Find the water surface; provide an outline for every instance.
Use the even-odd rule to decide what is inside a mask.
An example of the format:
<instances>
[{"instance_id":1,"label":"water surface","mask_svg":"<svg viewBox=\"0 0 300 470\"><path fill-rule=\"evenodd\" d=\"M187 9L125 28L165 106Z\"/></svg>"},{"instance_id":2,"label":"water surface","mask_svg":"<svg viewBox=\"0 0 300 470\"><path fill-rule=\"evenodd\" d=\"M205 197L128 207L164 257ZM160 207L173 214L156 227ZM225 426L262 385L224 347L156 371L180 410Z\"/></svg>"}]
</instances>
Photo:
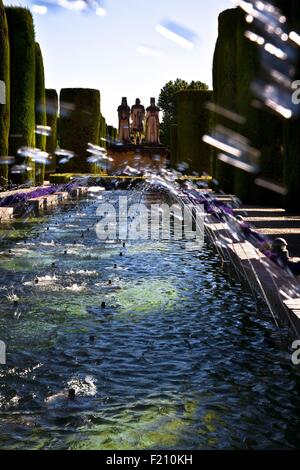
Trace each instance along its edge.
<instances>
[{"instance_id":1,"label":"water surface","mask_svg":"<svg viewBox=\"0 0 300 470\"><path fill-rule=\"evenodd\" d=\"M97 239L94 228L98 200L69 206L42 219L15 223L2 229L0 277L1 281L0 339L7 343L7 366L0 366L0 448L5 449L245 449L300 448L300 422L299 371L292 365L286 352L291 341L285 331L279 331L273 324L270 314L257 306L252 297L224 272L219 259L207 243L199 254L186 251L184 241L175 242L143 241L128 244L125 250L120 243L104 243ZM76 390L76 400L69 400L65 394L70 387ZM117 197L117 193L105 193L108 200Z\"/></svg>"}]
</instances>

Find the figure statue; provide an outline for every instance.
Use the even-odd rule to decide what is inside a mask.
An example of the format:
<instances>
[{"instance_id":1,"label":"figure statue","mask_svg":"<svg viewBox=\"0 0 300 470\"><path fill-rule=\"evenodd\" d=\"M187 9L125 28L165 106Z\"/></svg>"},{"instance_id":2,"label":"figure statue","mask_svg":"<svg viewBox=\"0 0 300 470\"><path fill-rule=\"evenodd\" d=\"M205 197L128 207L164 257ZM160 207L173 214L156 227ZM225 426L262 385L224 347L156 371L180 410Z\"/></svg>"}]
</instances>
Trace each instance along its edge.
<instances>
[{"instance_id":1,"label":"figure statue","mask_svg":"<svg viewBox=\"0 0 300 470\"><path fill-rule=\"evenodd\" d=\"M130 141L130 108L127 103L127 98L123 96L121 105L118 107L119 125L119 140L123 142L124 143L129 143Z\"/></svg>"},{"instance_id":2,"label":"figure statue","mask_svg":"<svg viewBox=\"0 0 300 470\"><path fill-rule=\"evenodd\" d=\"M151 98L150 102L150 106L146 109L147 113L146 114L146 142L149 144L160 144L159 133L159 116L160 108L156 106L155 102L155 98Z\"/></svg>"},{"instance_id":3,"label":"figure statue","mask_svg":"<svg viewBox=\"0 0 300 470\"><path fill-rule=\"evenodd\" d=\"M144 130L145 109L143 105L142 106L139 98L137 98L135 103L136 104L132 106L131 111L131 115L132 123L131 127L133 134L134 140L134 144L141 144L142 142Z\"/></svg>"}]
</instances>

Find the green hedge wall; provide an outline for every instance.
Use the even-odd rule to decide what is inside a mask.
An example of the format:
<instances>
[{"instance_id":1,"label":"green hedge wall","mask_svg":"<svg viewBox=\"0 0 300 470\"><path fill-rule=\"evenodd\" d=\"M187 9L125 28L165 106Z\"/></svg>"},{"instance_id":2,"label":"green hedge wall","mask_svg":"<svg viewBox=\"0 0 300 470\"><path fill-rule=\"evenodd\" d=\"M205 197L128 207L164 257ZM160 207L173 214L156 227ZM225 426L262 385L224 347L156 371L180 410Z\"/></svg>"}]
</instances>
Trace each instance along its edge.
<instances>
[{"instance_id":1,"label":"green hedge wall","mask_svg":"<svg viewBox=\"0 0 300 470\"><path fill-rule=\"evenodd\" d=\"M281 146L282 142L282 119L265 111L254 108L253 103L254 97L251 90L251 84L261 68L258 48L245 37L246 24L244 12L240 9L234 8L222 12L219 17L219 34L214 55L213 72L214 99L217 104L237 113L246 118L246 124L240 125L219 116L214 116L215 124L221 124L241 134L249 140L251 146L261 151L260 168L262 176L282 183L283 173L283 159ZM218 161L215 161L215 174L225 192L233 192L245 202L265 203L279 203L278 198L275 193L263 190L254 185L255 176Z\"/></svg>"},{"instance_id":2,"label":"green hedge wall","mask_svg":"<svg viewBox=\"0 0 300 470\"><path fill-rule=\"evenodd\" d=\"M253 96L251 90L251 84L260 69L259 55L256 46L245 37L246 24L244 11L237 9L233 14L235 21L234 25L236 46L235 47L235 59L236 63L235 68L236 72L235 76L236 82L234 90L236 97L235 109L241 116L246 118L246 123L235 128L236 130L249 139L250 143L253 147L261 147L259 132L260 127L259 123L260 119L259 111L252 107ZM250 173L241 170L235 169L234 188L234 193L245 202L251 202L253 195L254 176Z\"/></svg>"},{"instance_id":3,"label":"green hedge wall","mask_svg":"<svg viewBox=\"0 0 300 470\"><path fill-rule=\"evenodd\" d=\"M261 68L258 48L246 38L244 34L247 27L244 14L241 10L237 28L237 94L238 112L247 118L246 123L239 129L242 135L246 136L249 140L252 146L260 150L261 154L260 161L260 176L282 183L283 177L283 156L281 150L283 131L283 120L275 115L264 110L254 108L252 104L254 97L251 90L251 84L257 77L258 70ZM280 204L280 197L274 193L260 188L254 185L254 181L255 177L243 171L236 171L235 180L235 193L244 201L268 204Z\"/></svg>"},{"instance_id":4,"label":"green hedge wall","mask_svg":"<svg viewBox=\"0 0 300 470\"><path fill-rule=\"evenodd\" d=\"M93 89L73 88L62 89L60 93L60 147L75 152L76 157L72 159L68 163L63 165L62 172L76 172L80 173L97 172L95 165L87 163L87 158L89 155L86 150L89 142L95 144L99 144L100 122L100 91ZM70 104L74 107L70 110Z\"/></svg>"},{"instance_id":5,"label":"green hedge wall","mask_svg":"<svg viewBox=\"0 0 300 470\"><path fill-rule=\"evenodd\" d=\"M9 62L10 58L9 47L9 40L7 20L2 0L0 0L0 79L3 83L5 87L5 96L2 96L3 100L2 105L0 101L0 156L8 156L8 144L10 120L10 67ZM0 190L5 189L7 185L8 173L8 165L0 163Z\"/></svg>"},{"instance_id":6,"label":"green hedge wall","mask_svg":"<svg viewBox=\"0 0 300 470\"><path fill-rule=\"evenodd\" d=\"M237 82L236 77L237 73L236 66L236 50L237 48L236 37L234 33L238 22L239 14L238 10L236 8L223 11L218 18L218 38L216 44L213 61L213 90L215 103L232 111L237 111ZM234 188L235 170L232 166L226 164L216 159L216 154L220 152L215 151L215 161L212 166L215 166L215 177L220 183L223 190L227 192L232 192ZM215 115L215 125L219 124L224 125L228 124L225 119L218 115Z\"/></svg>"},{"instance_id":7,"label":"green hedge wall","mask_svg":"<svg viewBox=\"0 0 300 470\"><path fill-rule=\"evenodd\" d=\"M284 200L284 205L288 210L299 213L299 199L300 177L300 142L299 138L300 132L300 119L296 119L289 121L285 121L284 126L283 153L284 155L284 184L288 189L288 193ZM289 27L295 29L298 33L300 26L300 4L299 0L284 1L280 0L279 5L287 16ZM296 79L300 80L300 68L298 63L298 69Z\"/></svg>"},{"instance_id":8,"label":"green hedge wall","mask_svg":"<svg viewBox=\"0 0 300 470\"><path fill-rule=\"evenodd\" d=\"M294 121L286 122L284 126L284 184L288 189L288 193L284 200L284 204L287 209L294 212L299 212L299 199L300 177L300 144L299 140L300 130L300 120L296 120Z\"/></svg>"},{"instance_id":9,"label":"green hedge wall","mask_svg":"<svg viewBox=\"0 0 300 470\"><path fill-rule=\"evenodd\" d=\"M10 50L10 72L11 98L10 103L11 111L9 145L9 154L16 157L18 148L22 146L29 146L31 147L35 145L35 42L35 35L32 15L29 10L19 7L8 7L6 10L9 32ZM23 174L19 178L13 177L12 180L18 183L23 183L29 181L34 182L34 163L27 160L27 162L31 167L31 171Z\"/></svg>"},{"instance_id":10,"label":"green hedge wall","mask_svg":"<svg viewBox=\"0 0 300 470\"><path fill-rule=\"evenodd\" d=\"M114 130L113 126L109 125L107 127L107 135L112 141L114 137Z\"/></svg>"},{"instance_id":11,"label":"green hedge wall","mask_svg":"<svg viewBox=\"0 0 300 470\"><path fill-rule=\"evenodd\" d=\"M46 167L46 172L51 173L55 172L56 168L56 159L55 150L57 149L58 145L57 141L58 137L58 95L56 89L46 89L46 118L47 126L51 127L51 135L47 137L46 144L46 150L49 154L51 159L51 163Z\"/></svg>"},{"instance_id":12,"label":"green hedge wall","mask_svg":"<svg viewBox=\"0 0 300 470\"><path fill-rule=\"evenodd\" d=\"M103 115L101 113L100 115L100 119L99 138L99 145L104 148L107 148L107 140L106 142L107 136L107 130L106 121ZM106 140L101 140L104 139Z\"/></svg>"},{"instance_id":13,"label":"green hedge wall","mask_svg":"<svg viewBox=\"0 0 300 470\"><path fill-rule=\"evenodd\" d=\"M178 140L178 128L177 124L172 124L170 127L170 148L171 160L170 158L171 165L174 169L175 168L177 163L178 163L177 158L178 148L177 150Z\"/></svg>"},{"instance_id":14,"label":"green hedge wall","mask_svg":"<svg viewBox=\"0 0 300 470\"><path fill-rule=\"evenodd\" d=\"M211 167L211 148L201 140L203 135L209 132L210 116L210 112L206 109L205 104L212 99L212 92L200 90L184 90L176 93L177 105L177 154L180 161L189 164L189 171L195 171L201 174L204 172L210 173Z\"/></svg>"},{"instance_id":15,"label":"green hedge wall","mask_svg":"<svg viewBox=\"0 0 300 470\"><path fill-rule=\"evenodd\" d=\"M35 121L36 125L41 125L46 126L47 122L46 111L46 105L45 82L44 67L42 53L40 47L36 42L35 47L36 72L35 91ZM45 171L45 165L37 163L35 165L35 177L36 185L41 185L44 183ZM47 137L44 135L36 134L36 147L41 149L42 151L46 151L46 141Z\"/></svg>"}]
</instances>

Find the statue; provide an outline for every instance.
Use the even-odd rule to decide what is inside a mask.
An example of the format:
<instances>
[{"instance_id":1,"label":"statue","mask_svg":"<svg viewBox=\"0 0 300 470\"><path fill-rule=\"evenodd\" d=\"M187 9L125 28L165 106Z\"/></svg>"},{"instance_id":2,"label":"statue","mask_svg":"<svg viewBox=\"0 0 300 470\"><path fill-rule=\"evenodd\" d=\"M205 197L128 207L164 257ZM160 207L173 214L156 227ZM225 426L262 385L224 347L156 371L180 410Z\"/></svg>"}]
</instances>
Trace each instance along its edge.
<instances>
[{"instance_id":1,"label":"statue","mask_svg":"<svg viewBox=\"0 0 300 470\"><path fill-rule=\"evenodd\" d=\"M124 143L129 143L130 141L130 109L127 103L127 98L123 96L121 105L118 107L119 125L119 133L118 135L120 140Z\"/></svg>"},{"instance_id":2,"label":"statue","mask_svg":"<svg viewBox=\"0 0 300 470\"><path fill-rule=\"evenodd\" d=\"M145 109L143 105L141 105L140 99L137 98L136 101L135 105L132 106L131 111L132 126L131 126L134 138L134 144L138 144L137 143L141 144L142 142L143 135L144 131L144 127Z\"/></svg>"},{"instance_id":3,"label":"statue","mask_svg":"<svg viewBox=\"0 0 300 470\"><path fill-rule=\"evenodd\" d=\"M150 106L146 109L147 113L146 114L146 142L149 144L160 144L159 133L159 116L160 108L156 106L155 102L155 98L151 98L150 102Z\"/></svg>"}]
</instances>

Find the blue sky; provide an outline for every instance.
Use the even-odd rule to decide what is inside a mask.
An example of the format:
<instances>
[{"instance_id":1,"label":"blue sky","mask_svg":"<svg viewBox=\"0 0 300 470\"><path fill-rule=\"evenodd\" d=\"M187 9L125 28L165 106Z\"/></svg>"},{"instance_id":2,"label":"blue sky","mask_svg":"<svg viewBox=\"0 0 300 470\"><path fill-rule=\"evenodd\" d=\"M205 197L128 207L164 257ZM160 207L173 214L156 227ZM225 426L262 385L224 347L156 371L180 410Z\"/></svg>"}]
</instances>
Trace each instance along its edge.
<instances>
[{"instance_id":1,"label":"blue sky","mask_svg":"<svg viewBox=\"0 0 300 470\"><path fill-rule=\"evenodd\" d=\"M217 16L223 10L233 6L232 0L102 0L107 13L106 16L98 16L94 13L80 13L61 9L42 15L34 13L37 40L42 48L45 64L46 86L50 88L77 87L89 87L101 89L101 108L109 124L117 125L116 110L121 101L121 96L127 96L131 106L136 97L140 97L144 105L148 105L151 96L158 97L160 89L168 81L178 77L188 80L201 80L211 85L212 58L217 34ZM165 21L172 21L195 33L193 50L184 48L157 32L156 26ZM5 4L26 5L32 8L33 3L39 3L39 0L7 0ZM158 51L158 57L137 51L139 46L148 49Z\"/></svg>"}]
</instances>

